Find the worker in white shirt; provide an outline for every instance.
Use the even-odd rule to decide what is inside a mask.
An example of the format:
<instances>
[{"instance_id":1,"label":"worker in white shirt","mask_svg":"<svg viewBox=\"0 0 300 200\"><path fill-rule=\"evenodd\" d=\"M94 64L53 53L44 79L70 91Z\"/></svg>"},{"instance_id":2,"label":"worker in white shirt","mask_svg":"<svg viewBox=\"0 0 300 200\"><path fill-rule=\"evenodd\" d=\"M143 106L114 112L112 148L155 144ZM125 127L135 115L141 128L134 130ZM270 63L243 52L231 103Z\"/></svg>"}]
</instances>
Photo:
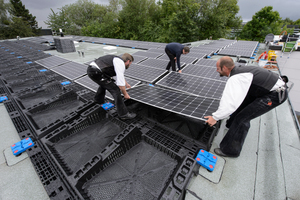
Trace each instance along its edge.
<instances>
[{"instance_id":1,"label":"worker in white shirt","mask_svg":"<svg viewBox=\"0 0 300 200\"><path fill-rule=\"evenodd\" d=\"M228 131L220 143L220 148L217 148L213 151L218 155L226 157L239 157L243 144L249 129L251 120L265 113L283 103L287 98L286 84L279 75L261 67L255 66L251 66L235 65L232 59L228 56L224 56L217 61L217 72L222 76L229 77L226 83L220 102L219 106L216 112L212 113L212 116L205 116L207 125L213 126L219 120L224 119L230 116L226 124Z\"/></svg>"},{"instance_id":2,"label":"worker in white shirt","mask_svg":"<svg viewBox=\"0 0 300 200\"><path fill-rule=\"evenodd\" d=\"M90 78L99 85L99 87L94 98L95 103L101 104L106 103L104 102L106 90L108 90L114 98L115 104L117 109L118 115L122 120L131 119L137 116L135 113L129 113L123 101L121 94L121 91L125 99L130 99L130 97L126 90L126 89L131 87L126 81L124 75L126 69L128 69L131 64L134 60L131 54L125 53L120 57L113 55L107 55L100 57L94 61L90 63L87 69L87 73Z\"/></svg>"}]
</instances>

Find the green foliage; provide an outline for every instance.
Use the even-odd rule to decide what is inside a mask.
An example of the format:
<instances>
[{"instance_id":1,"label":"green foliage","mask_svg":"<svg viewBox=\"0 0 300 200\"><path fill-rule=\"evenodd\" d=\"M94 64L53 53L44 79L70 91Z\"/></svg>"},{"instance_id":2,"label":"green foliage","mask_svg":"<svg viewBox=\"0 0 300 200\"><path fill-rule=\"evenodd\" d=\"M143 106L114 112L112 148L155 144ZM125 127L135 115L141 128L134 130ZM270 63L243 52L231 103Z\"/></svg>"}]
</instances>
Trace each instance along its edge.
<instances>
[{"instance_id":1,"label":"green foliage","mask_svg":"<svg viewBox=\"0 0 300 200\"><path fill-rule=\"evenodd\" d=\"M163 17L162 24L162 28L160 32L159 41L168 42L176 42L183 43L193 41L198 39L199 28L197 24L199 13L200 4L193 0L165 0L161 3L162 9L161 16Z\"/></svg>"},{"instance_id":2,"label":"green foliage","mask_svg":"<svg viewBox=\"0 0 300 200\"><path fill-rule=\"evenodd\" d=\"M242 32L240 36L241 39L247 39L249 40L263 42L265 38L266 35L270 33L276 34L280 34L281 30L282 22L279 13L276 11L272 11L273 7L271 6L266 6L259 11L253 15L252 20L247 23L243 28Z\"/></svg>"},{"instance_id":3,"label":"green foliage","mask_svg":"<svg viewBox=\"0 0 300 200\"><path fill-rule=\"evenodd\" d=\"M139 27L143 27L148 20L153 20L151 19L155 18L155 13L158 8L158 7L155 2L155 0L124 0L120 2L122 9L118 14L118 23L120 28L119 37L119 38L135 40L139 40L143 37L140 32Z\"/></svg>"},{"instance_id":4,"label":"green foliage","mask_svg":"<svg viewBox=\"0 0 300 200\"><path fill-rule=\"evenodd\" d=\"M39 34L40 32L40 28L38 28L38 25L36 21L36 17L29 13L29 10L25 8L25 7L20 0L10 0L9 3L5 3L4 0L0 0L0 39L5 39L16 38L16 36L24 37L35 36Z\"/></svg>"},{"instance_id":5,"label":"green foliage","mask_svg":"<svg viewBox=\"0 0 300 200\"><path fill-rule=\"evenodd\" d=\"M300 19L297 20L292 24L296 25L300 25Z\"/></svg>"},{"instance_id":6,"label":"green foliage","mask_svg":"<svg viewBox=\"0 0 300 200\"><path fill-rule=\"evenodd\" d=\"M56 13L51 9L52 13L48 16L48 20L44 22L49 27L57 31L61 28L64 32L66 34L80 35L83 27L87 28L89 26L91 27L98 23L103 23L104 17L107 12L106 6L99 5L89 0L78 0L75 4L66 5L59 9Z\"/></svg>"},{"instance_id":7,"label":"green foliage","mask_svg":"<svg viewBox=\"0 0 300 200\"><path fill-rule=\"evenodd\" d=\"M208 1L204 0L199 0L201 6L200 11L200 19L198 25L200 28L199 39L204 39L212 37L212 39L216 39L226 37L228 36L232 29L238 29L241 25L241 21L242 23L241 17L236 16L239 10L239 8L237 4L237 0L212 0Z\"/></svg>"},{"instance_id":8,"label":"green foliage","mask_svg":"<svg viewBox=\"0 0 300 200\"><path fill-rule=\"evenodd\" d=\"M52 12L45 23L54 29L63 28L66 33L73 34L72 28L83 35L98 37L117 38L133 40L160 42L178 42L183 43L207 38L211 36L216 39L222 37L226 37L230 32L232 28L238 28L241 23L240 17L235 17L239 10L237 4L237 0L165 0L158 1L152 0L110 0L109 6L100 6L88 0L78 0L76 3L64 6L58 13Z\"/></svg>"},{"instance_id":9,"label":"green foliage","mask_svg":"<svg viewBox=\"0 0 300 200\"><path fill-rule=\"evenodd\" d=\"M7 25L9 24L8 11L10 8L11 4L7 3L4 3L4 0L0 0L0 25Z\"/></svg>"},{"instance_id":10,"label":"green foliage","mask_svg":"<svg viewBox=\"0 0 300 200\"><path fill-rule=\"evenodd\" d=\"M10 13L13 17L14 18L18 18L22 21L14 19L12 21L13 24L12 25L17 28L16 24L20 25L21 22L24 22L23 23L22 27L25 28L24 32L27 32L23 34L26 35L30 33L31 34L34 36L34 35L38 35L40 31L40 28L38 28L38 24L35 19L36 19L36 17L29 13L29 10L25 8L26 7L22 4L21 0L10 0L11 5ZM19 31L14 31L17 32Z\"/></svg>"},{"instance_id":11,"label":"green foliage","mask_svg":"<svg viewBox=\"0 0 300 200\"><path fill-rule=\"evenodd\" d=\"M92 22L88 25L83 27L81 31L82 34L88 36L96 37L109 38L117 38L120 28L119 29L118 24L116 20L116 16L115 13L111 12L108 12L103 18L103 22L101 23L97 21Z\"/></svg>"},{"instance_id":12,"label":"green foliage","mask_svg":"<svg viewBox=\"0 0 300 200\"><path fill-rule=\"evenodd\" d=\"M16 38L16 36L24 37L28 37L35 36L35 32L34 34L33 29L29 28L30 27L30 23L25 21L21 18L17 17L13 17L12 20L12 22L10 24L9 38Z\"/></svg>"},{"instance_id":13,"label":"green foliage","mask_svg":"<svg viewBox=\"0 0 300 200\"><path fill-rule=\"evenodd\" d=\"M286 19L282 20L282 23L285 25L293 25L294 23L294 21L289 18L284 18Z\"/></svg>"}]
</instances>

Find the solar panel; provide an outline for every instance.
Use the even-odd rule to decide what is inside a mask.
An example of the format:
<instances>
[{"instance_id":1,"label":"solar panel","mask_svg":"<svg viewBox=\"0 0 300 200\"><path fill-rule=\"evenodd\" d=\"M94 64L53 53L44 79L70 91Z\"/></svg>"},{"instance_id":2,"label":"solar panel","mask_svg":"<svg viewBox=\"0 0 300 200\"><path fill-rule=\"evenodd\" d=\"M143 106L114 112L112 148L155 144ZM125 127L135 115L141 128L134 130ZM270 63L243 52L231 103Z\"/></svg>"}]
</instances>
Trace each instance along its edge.
<instances>
[{"instance_id":1,"label":"solar panel","mask_svg":"<svg viewBox=\"0 0 300 200\"><path fill-rule=\"evenodd\" d=\"M151 48L147 50L147 52L151 52L160 53L165 53L165 47L163 48Z\"/></svg>"},{"instance_id":2,"label":"solar panel","mask_svg":"<svg viewBox=\"0 0 300 200\"><path fill-rule=\"evenodd\" d=\"M87 75L83 77L76 80L75 79L75 83L77 83L90 90L94 92L97 92L99 85L93 81L92 81ZM132 88L139 84L141 82L127 77L126 76L126 81ZM112 95L108 92L106 92L106 98L113 100L113 99Z\"/></svg>"},{"instance_id":3,"label":"solar panel","mask_svg":"<svg viewBox=\"0 0 300 200\"><path fill-rule=\"evenodd\" d=\"M228 49L224 49L222 50L217 54L222 55L236 56L239 55L243 57L252 57L252 56L254 52L254 50L247 50L249 51L243 50Z\"/></svg>"},{"instance_id":4,"label":"solar panel","mask_svg":"<svg viewBox=\"0 0 300 200\"><path fill-rule=\"evenodd\" d=\"M207 59L201 59L199 60L195 63L193 64L198 65L211 66L216 67L217 60Z\"/></svg>"},{"instance_id":5,"label":"solar panel","mask_svg":"<svg viewBox=\"0 0 300 200\"><path fill-rule=\"evenodd\" d=\"M163 54L159 52L148 52L142 51L138 51L132 54L133 58L135 56L143 56L151 58L156 58L160 56L161 55Z\"/></svg>"},{"instance_id":6,"label":"solar panel","mask_svg":"<svg viewBox=\"0 0 300 200\"><path fill-rule=\"evenodd\" d=\"M96 92L99 86L98 85L98 84L93 81L86 75L87 76L83 76L83 77L76 80L75 79L75 83L77 83L92 91Z\"/></svg>"},{"instance_id":7,"label":"solar panel","mask_svg":"<svg viewBox=\"0 0 300 200\"><path fill-rule=\"evenodd\" d=\"M198 61L198 58L189 56L190 55L184 55L180 57L180 61L181 65L186 64L191 64L195 62L197 59ZM165 54L158 58L159 59L164 60L168 60L169 62L169 56L168 58L167 54Z\"/></svg>"},{"instance_id":8,"label":"solar panel","mask_svg":"<svg viewBox=\"0 0 300 200\"><path fill-rule=\"evenodd\" d=\"M183 92L192 94L198 96L206 97L209 98L220 99L225 86L225 81L221 81L212 79L185 74L174 72L169 73L169 74L159 81L156 84L164 87L177 90Z\"/></svg>"},{"instance_id":9,"label":"solar panel","mask_svg":"<svg viewBox=\"0 0 300 200\"><path fill-rule=\"evenodd\" d=\"M71 61L60 57L54 56L53 56L39 60L35 61L37 63L49 69L50 69L54 67L58 66L65 63L71 62Z\"/></svg>"},{"instance_id":10,"label":"solar panel","mask_svg":"<svg viewBox=\"0 0 300 200\"><path fill-rule=\"evenodd\" d=\"M194 57L200 59L205 57L208 55L205 53L191 52L190 52L187 54L183 56Z\"/></svg>"},{"instance_id":11,"label":"solar panel","mask_svg":"<svg viewBox=\"0 0 300 200\"><path fill-rule=\"evenodd\" d=\"M87 66L83 64L81 64L74 62L71 62L64 64L57 67L50 69L53 71L71 80L77 79L78 78L86 74L87 72Z\"/></svg>"},{"instance_id":12,"label":"solar panel","mask_svg":"<svg viewBox=\"0 0 300 200\"><path fill-rule=\"evenodd\" d=\"M239 55L243 57L249 57L253 56L254 51L258 44L258 42L252 41L238 41L233 44L221 50L220 50L218 54L223 55L228 55L235 56Z\"/></svg>"},{"instance_id":13,"label":"solar panel","mask_svg":"<svg viewBox=\"0 0 300 200\"><path fill-rule=\"evenodd\" d=\"M139 63L139 65L143 65L157 68L162 69L166 69L167 66L169 62L168 60L164 60L151 58L148 58L148 59Z\"/></svg>"},{"instance_id":14,"label":"solar panel","mask_svg":"<svg viewBox=\"0 0 300 200\"><path fill-rule=\"evenodd\" d=\"M132 58L134 58L134 61L132 63L138 64L140 62L147 59L147 57L145 56L138 56L136 55Z\"/></svg>"},{"instance_id":15,"label":"solar panel","mask_svg":"<svg viewBox=\"0 0 300 200\"><path fill-rule=\"evenodd\" d=\"M211 99L207 98L199 97L162 88L155 86L155 87L147 85L140 85L129 90L129 94L132 99L145 104L175 113L190 117L197 119L204 120L204 116L210 115L217 110L219 104L219 100Z\"/></svg>"},{"instance_id":16,"label":"solar panel","mask_svg":"<svg viewBox=\"0 0 300 200\"><path fill-rule=\"evenodd\" d=\"M183 68L182 73L187 74L203 77L204 77L217 80L225 81L228 79L225 77L220 77L219 73L217 72L215 67L201 65L197 65L189 64Z\"/></svg>"},{"instance_id":17,"label":"solar panel","mask_svg":"<svg viewBox=\"0 0 300 200\"><path fill-rule=\"evenodd\" d=\"M144 81L151 83L152 83L168 71L164 70L166 69L160 69L142 65L134 64L133 62L127 70L125 70L125 76Z\"/></svg>"},{"instance_id":18,"label":"solar panel","mask_svg":"<svg viewBox=\"0 0 300 200\"><path fill-rule=\"evenodd\" d=\"M189 53L200 53L210 55L216 51L218 51L216 49L212 50L213 49L207 49L199 47L195 47L191 48ZM187 55L189 55L188 53Z\"/></svg>"}]
</instances>

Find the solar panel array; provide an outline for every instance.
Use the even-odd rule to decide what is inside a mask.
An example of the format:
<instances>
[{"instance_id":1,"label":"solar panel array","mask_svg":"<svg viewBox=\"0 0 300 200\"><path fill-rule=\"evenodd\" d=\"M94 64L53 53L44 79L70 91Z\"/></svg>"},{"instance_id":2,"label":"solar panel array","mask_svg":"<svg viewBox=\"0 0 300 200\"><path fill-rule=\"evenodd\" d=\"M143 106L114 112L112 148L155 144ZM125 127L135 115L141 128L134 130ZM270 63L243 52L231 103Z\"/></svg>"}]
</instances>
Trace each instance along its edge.
<instances>
[{"instance_id":1,"label":"solar panel array","mask_svg":"<svg viewBox=\"0 0 300 200\"><path fill-rule=\"evenodd\" d=\"M166 69L167 66L169 62L169 60L165 60L150 58L147 59L139 63L139 65L143 65L152 67L160 69Z\"/></svg>"},{"instance_id":2,"label":"solar panel array","mask_svg":"<svg viewBox=\"0 0 300 200\"><path fill-rule=\"evenodd\" d=\"M125 72L125 76L128 77L134 78L138 80L143 81L150 83L152 83L160 77L166 73L166 70L155 68L147 66L139 65L133 63L130 66Z\"/></svg>"},{"instance_id":3,"label":"solar panel array","mask_svg":"<svg viewBox=\"0 0 300 200\"><path fill-rule=\"evenodd\" d=\"M218 54L223 55L235 56L248 57L252 57L259 43L254 41L239 41L229 46L224 49L220 50Z\"/></svg>"},{"instance_id":4,"label":"solar panel array","mask_svg":"<svg viewBox=\"0 0 300 200\"><path fill-rule=\"evenodd\" d=\"M181 67L185 65L187 63L193 63L197 61L199 59L195 57L191 57L184 55L180 57L180 63ZM165 54L157 59L161 60L165 60L169 62L170 59L169 58L167 55L168 54ZM177 60L175 63L176 67L177 65Z\"/></svg>"},{"instance_id":5,"label":"solar panel array","mask_svg":"<svg viewBox=\"0 0 300 200\"><path fill-rule=\"evenodd\" d=\"M219 73L216 72L216 67L207 66L203 65L199 65L189 64L187 66L186 65L182 71L182 73L187 74L203 77L204 77L208 78L222 81L226 81L228 79L225 77L220 77Z\"/></svg>"},{"instance_id":6,"label":"solar panel array","mask_svg":"<svg viewBox=\"0 0 300 200\"><path fill-rule=\"evenodd\" d=\"M133 63L137 63L136 64L148 58L145 56L140 56L136 55L135 54Z\"/></svg>"},{"instance_id":7,"label":"solar panel array","mask_svg":"<svg viewBox=\"0 0 300 200\"><path fill-rule=\"evenodd\" d=\"M203 77L196 76L188 74L182 74L174 72L169 73L169 74L155 84L157 85L171 89L174 89L185 93L189 93L198 96L215 99L220 99L225 85L225 81L216 80L214 79L210 79Z\"/></svg>"},{"instance_id":8,"label":"solar panel array","mask_svg":"<svg viewBox=\"0 0 300 200\"><path fill-rule=\"evenodd\" d=\"M133 57L138 56L142 56L150 58L156 58L162 55L162 53L158 52L148 52L142 51L138 51L132 54Z\"/></svg>"},{"instance_id":9,"label":"solar panel array","mask_svg":"<svg viewBox=\"0 0 300 200\"><path fill-rule=\"evenodd\" d=\"M194 64L199 65L209 66L216 67L217 60L209 59L201 59L199 60Z\"/></svg>"},{"instance_id":10,"label":"solar panel array","mask_svg":"<svg viewBox=\"0 0 300 200\"><path fill-rule=\"evenodd\" d=\"M75 83L77 83L85 87L94 92L97 92L99 85L93 81L86 75L76 80L75 79ZM128 78L127 76L126 81L132 88L139 84L141 82L134 79ZM106 98L111 99L109 100L114 100L113 96L107 91L106 94Z\"/></svg>"},{"instance_id":11,"label":"solar panel array","mask_svg":"<svg viewBox=\"0 0 300 200\"><path fill-rule=\"evenodd\" d=\"M49 69L53 68L66 63L70 62L72 61L56 56L53 56L39 60L35 61L37 63Z\"/></svg>"},{"instance_id":12,"label":"solar panel array","mask_svg":"<svg viewBox=\"0 0 300 200\"><path fill-rule=\"evenodd\" d=\"M83 64L81 64L74 62L69 62L64 64L63 64L57 67L51 68L51 70L71 80L74 80L86 74L87 72L87 66Z\"/></svg>"},{"instance_id":13,"label":"solar panel array","mask_svg":"<svg viewBox=\"0 0 300 200\"><path fill-rule=\"evenodd\" d=\"M215 68L217 60L205 59L206 56L218 51L223 48L232 43L234 41L227 41L217 42L211 41L212 45L202 45L191 48L189 54L181 56L182 73L172 72L167 72L166 67L170 61L164 50L165 46L160 46L157 44L142 44L152 48L146 51L138 51L133 53L134 61L129 68L125 72L126 81L131 85L137 85L129 90L129 94L131 98L137 101L148 104L152 106L198 119L205 120L202 116L209 115L216 110L224 88L226 79L220 77ZM65 77L95 92L97 91L98 85L91 80L86 74L87 63L80 64L63 59L55 56L50 56L52 57L36 61L40 64ZM73 39L90 41L101 43L107 42L107 44L119 42L124 45L136 42L132 41L113 40L102 38L90 38L78 37ZM109 99L113 99L109 92L105 95ZM154 87L149 86L150 82ZM157 102L154 100L160 100Z\"/></svg>"},{"instance_id":14,"label":"solar panel array","mask_svg":"<svg viewBox=\"0 0 300 200\"><path fill-rule=\"evenodd\" d=\"M129 93L131 98L135 100L146 104L152 106L165 110L180 114L185 116L190 117L197 119L204 119L204 116L209 115L217 109L219 104L219 100L212 99L200 97L179 92L158 87L155 87L147 85L141 85L134 88L130 89Z\"/></svg>"}]
</instances>

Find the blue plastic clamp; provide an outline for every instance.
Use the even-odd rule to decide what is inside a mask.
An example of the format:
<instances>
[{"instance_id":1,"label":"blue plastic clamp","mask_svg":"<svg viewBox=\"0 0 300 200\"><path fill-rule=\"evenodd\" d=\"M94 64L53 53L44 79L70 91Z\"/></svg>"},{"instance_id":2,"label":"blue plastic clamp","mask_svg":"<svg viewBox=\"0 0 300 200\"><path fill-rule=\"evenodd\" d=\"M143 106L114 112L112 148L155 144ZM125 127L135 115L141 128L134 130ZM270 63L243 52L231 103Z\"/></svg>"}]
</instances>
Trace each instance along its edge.
<instances>
[{"instance_id":1,"label":"blue plastic clamp","mask_svg":"<svg viewBox=\"0 0 300 200\"><path fill-rule=\"evenodd\" d=\"M195 159L197 163L204 167L210 171L213 171L214 169L218 158L215 155L208 152L202 149L198 152L198 154Z\"/></svg>"},{"instance_id":2,"label":"blue plastic clamp","mask_svg":"<svg viewBox=\"0 0 300 200\"><path fill-rule=\"evenodd\" d=\"M34 144L32 140L30 139L32 138L27 138L25 139L24 139L16 143L11 146L12 152L15 156L16 156L27 150L29 148L33 146L34 146Z\"/></svg>"},{"instance_id":3,"label":"blue plastic clamp","mask_svg":"<svg viewBox=\"0 0 300 200\"><path fill-rule=\"evenodd\" d=\"M113 105L115 104L113 104L109 102L107 103L105 103L100 106L105 110L107 110L115 106Z\"/></svg>"},{"instance_id":4,"label":"blue plastic clamp","mask_svg":"<svg viewBox=\"0 0 300 200\"><path fill-rule=\"evenodd\" d=\"M8 100L7 96L3 96L1 97L0 98L0 103L1 103L6 100Z\"/></svg>"},{"instance_id":5,"label":"blue plastic clamp","mask_svg":"<svg viewBox=\"0 0 300 200\"><path fill-rule=\"evenodd\" d=\"M39 70L39 72L46 72L48 70L46 69L43 69Z\"/></svg>"},{"instance_id":6,"label":"blue plastic clamp","mask_svg":"<svg viewBox=\"0 0 300 200\"><path fill-rule=\"evenodd\" d=\"M70 81L64 81L66 82L62 82L61 85L67 85L71 83Z\"/></svg>"}]
</instances>

